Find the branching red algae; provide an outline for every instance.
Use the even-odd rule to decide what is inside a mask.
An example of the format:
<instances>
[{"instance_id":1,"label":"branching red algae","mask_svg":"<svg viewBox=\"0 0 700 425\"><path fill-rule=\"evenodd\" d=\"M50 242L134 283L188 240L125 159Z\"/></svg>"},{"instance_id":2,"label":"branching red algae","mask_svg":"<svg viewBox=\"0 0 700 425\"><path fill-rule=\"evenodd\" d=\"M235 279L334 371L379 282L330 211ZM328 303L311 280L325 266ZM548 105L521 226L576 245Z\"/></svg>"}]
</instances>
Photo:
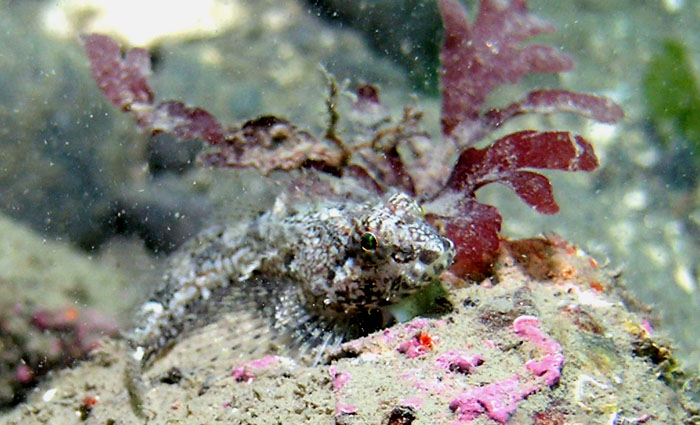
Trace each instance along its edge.
<instances>
[{"instance_id":1,"label":"branching red algae","mask_svg":"<svg viewBox=\"0 0 700 425\"><path fill-rule=\"evenodd\" d=\"M480 275L488 270L498 249L501 216L495 207L479 203L476 199L477 190L490 183L500 183L512 189L527 204L545 215L559 211L548 178L528 169L549 169L569 171L590 171L599 166L593 148L586 140L567 131L521 131L506 136L481 149L472 147L513 117L524 114L573 113L605 123L614 123L623 117L622 109L609 99L557 89L536 90L502 108L484 109L487 94L500 85L517 83L523 76L534 73L558 73L573 68L573 60L555 48L536 44L522 47L521 43L534 35L555 31L553 26L529 13L525 0L482 0L474 25L469 25L464 9L457 0L439 0L445 31L445 38L441 53L442 67L442 140L436 140L420 126L421 112L407 107L402 118L394 123L381 103L377 88L367 84L358 88L350 119L355 135L336 134L338 111L330 106L331 123L328 131L319 138L278 117L264 116L227 129L203 108L188 106L178 101L157 102L147 80L150 70L147 54L143 49L131 49L122 58L117 43L106 37L95 34L83 36L83 40L95 80L112 103L133 115L140 128L150 133L167 132L180 139L202 139L210 145L210 149L199 156L202 164L218 167L253 167L266 174L274 170L310 169L359 182L379 193L396 190L415 196L422 201L429 217L456 244L457 256L452 271L460 275ZM331 96L337 96L338 88L331 78ZM403 152L412 152L413 159L404 158ZM336 99L329 99L328 105L336 105Z\"/></svg>"}]
</instances>

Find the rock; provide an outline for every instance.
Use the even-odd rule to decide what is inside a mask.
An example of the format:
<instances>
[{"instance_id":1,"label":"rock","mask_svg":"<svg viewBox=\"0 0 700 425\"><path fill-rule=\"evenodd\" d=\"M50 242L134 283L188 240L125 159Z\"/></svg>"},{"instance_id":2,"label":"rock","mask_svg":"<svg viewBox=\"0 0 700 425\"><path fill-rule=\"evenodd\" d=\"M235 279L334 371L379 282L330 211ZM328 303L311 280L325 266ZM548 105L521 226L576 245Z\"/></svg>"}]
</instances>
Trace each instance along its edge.
<instances>
[{"instance_id":1,"label":"rock","mask_svg":"<svg viewBox=\"0 0 700 425\"><path fill-rule=\"evenodd\" d=\"M495 276L480 283L449 287L453 312L432 318L418 318L343 344L317 366L284 357L284 347L264 344L252 336L260 324L254 311L230 314L186 337L143 373L145 417L158 422L267 424L278 423L358 424L371 423L399 423L428 424L466 423L476 418L509 424L594 423L602 419L652 424L680 423L689 418L688 399L676 392L684 382L673 368L673 359L650 327L645 310L632 311L625 289L604 269L576 247L557 238L518 241L505 244ZM87 411L85 422L99 424L115 420L145 424L131 407L124 382L129 352L122 342L106 340L90 359L71 369L60 372L5 418L7 424L41 423L42 418L51 418L53 423L74 423L76 412ZM172 370L177 370L182 378L171 381ZM86 400L98 400L86 410Z\"/></svg>"}]
</instances>

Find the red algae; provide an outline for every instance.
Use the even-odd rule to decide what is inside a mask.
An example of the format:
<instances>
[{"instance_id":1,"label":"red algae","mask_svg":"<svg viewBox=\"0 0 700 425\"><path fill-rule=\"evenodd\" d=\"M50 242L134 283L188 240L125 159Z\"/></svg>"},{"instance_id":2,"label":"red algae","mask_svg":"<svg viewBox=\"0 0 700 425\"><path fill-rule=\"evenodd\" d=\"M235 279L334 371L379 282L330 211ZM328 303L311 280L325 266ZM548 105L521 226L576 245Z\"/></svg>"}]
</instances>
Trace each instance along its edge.
<instances>
[{"instance_id":1,"label":"red algae","mask_svg":"<svg viewBox=\"0 0 700 425\"><path fill-rule=\"evenodd\" d=\"M444 42L441 50L442 138L436 141L421 125L422 112L412 107L405 108L402 118L395 123L381 102L378 89L368 83L358 87L349 120L352 135L344 140L336 130L340 116L336 106L341 87L329 75L328 128L320 137L299 129L286 119L266 114L229 128L203 108L189 106L179 101L157 102L147 80L150 70L149 58L143 49L131 49L123 57L116 42L98 33L82 37L95 81L106 96L115 106L131 113L140 129L152 134L167 133L178 139L201 139L211 148L198 157L203 165L230 168L252 167L264 174L277 170L289 171L303 169L340 178L347 183L358 184L379 194L400 190L426 204L427 219L455 243L456 259L450 270L460 276L482 276L489 272L500 245L501 216L497 208L476 201L476 192L485 185L497 183L510 187L527 205L544 214L554 214L559 210L548 177L529 169L547 169L571 171L591 171L599 165L591 144L582 137L567 131L520 131L507 135L480 149L473 147L511 118L524 114L572 113L604 123L615 123L624 116L621 108L607 98L557 89L536 90L501 108L485 109L486 97L497 87L518 82L526 75L537 73L557 73L572 69L574 61L555 47L540 45L520 45L535 35L556 31L554 26L529 13L525 0L500 1L481 0L477 17L470 26L462 4L454 0L439 0L439 6L445 30Z\"/></svg>"},{"instance_id":2,"label":"red algae","mask_svg":"<svg viewBox=\"0 0 700 425\"><path fill-rule=\"evenodd\" d=\"M435 341L427 332L420 331L411 338L403 342L397 347L397 351L405 355L409 358L416 358L424 355L433 348Z\"/></svg>"}]
</instances>

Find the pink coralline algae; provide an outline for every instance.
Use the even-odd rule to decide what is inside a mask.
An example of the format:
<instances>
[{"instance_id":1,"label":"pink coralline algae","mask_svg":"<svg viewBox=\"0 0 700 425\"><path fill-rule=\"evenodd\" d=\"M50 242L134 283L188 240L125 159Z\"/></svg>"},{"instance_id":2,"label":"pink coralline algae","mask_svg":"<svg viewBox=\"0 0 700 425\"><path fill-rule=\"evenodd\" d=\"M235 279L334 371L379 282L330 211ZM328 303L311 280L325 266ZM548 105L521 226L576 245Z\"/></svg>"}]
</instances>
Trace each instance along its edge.
<instances>
[{"instance_id":1,"label":"pink coralline algae","mask_svg":"<svg viewBox=\"0 0 700 425\"><path fill-rule=\"evenodd\" d=\"M555 385L559 380L564 359L560 344L540 330L538 318L531 316L521 316L514 320L512 328L515 334L536 346L544 355L541 359L528 361L525 366L526 370L531 373L518 373L509 378L480 387L472 387L462 392L448 404L450 409L458 413L459 418L455 425L466 423L483 414L496 421L504 424L517 407L518 402L545 386Z\"/></svg>"},{"instance_id":2,"label":"pink coralline algae","mask_svg":"<svg viewBox=\"0 0 700 425\"><path fill-rule=\"evenodd\" d=\"M66 307L52 310L44 309L34 312L31 318L31 324L40 331L64 335L60 338L63 354L75 358L80 358L84 356L91 350L96 347L100 339L117 334L118 328L116 321L94 310L87 309L82 311L72 307Z\"/></svg>"},{"instance_id":3,"label":"pink coralline algae","mask_svg":"<svg viewBox=\"0 0 700 425\"><path fill-rule=\"evenodd\" d=\"M255 373L259 371L267 369L278 363L280 359L278 356L271 355L267 355L261 358L253 360L234 368L232 375L236 381L249 383L253 381L256 377Z\"/></svg>"},{"instance_id":4,"label":"pink coralline algae","mask_svg":"<svg viewBox=\"0 0 700 425\"><path fill-rule=\"evenodd\" d=\"M116 320L94 310L88 309L83 310L70 306L52 309L41 308L37 309L18 303L4 311L0 311L0 343L6 355L0 361L1 376L0 408L21 399L23 393L38 383L41 377L53 369L72 365L77 361L88 357L92 350L98 347L102 338L114 336L119 332ZM14 399L5 397L14 394Z\"/></svg>"},{"instance_id":5,"label":"pink coralline algae","mask_svg":"<svg viewBox=\"0 0 700 425\"><path fill-rule=\"evenodd\" d=\"M505 424L510 415L517 407L517 402L536 390L523 386L518 375L513 377L481 387L473 387L463 392L456 398L450 402L449 406L451 410L458 412L459 416L459 420L454 424L466 423L485 413L489 418Z\"/></svg>"},{"instance_id":6,"label":"pink coralline algae","mask_svg":"<svg viewBox=\"0 0 700 425\"><path fill-rule=\"evenodd\" d=\"M340 415L353 414L357 412L357 407L352 405L345 404L342 400L343 389L350 380L350 374L347 372L339 371L336 366L331 366L329 369L329 373L331 377L333 389L336 394L337 399L335 411L336 415Z\"/></svg>"},{"instance_id":7,"label":"pink coralline algae","mask_svg":"<svg viewBox=\"0 0 700 425\"><path fill-rule=\"evenodd\" d=\"M524 342L523 349L526 353L536 353L534 358L515 368L514 373L497 380L488 380L489 375L503 365L493 360L500 348L492 342L467 347L443 349L439 343L430 350L421 349L420 334L439 335L450 326L444 320L415 319L378 333L343 344L341 351L352 353L376 362L376 356L400 354L412 360L408 363L400 362L400 368L395 371L396 377L416 392L402 400L400 405L418 410L429 398L445 404L445 410L457 416L452 425L466 424L483 415L495 421L505 424L520 402L537 391L556 385L559 381L565 358L560 344L541 329L539 319L529 315L523 315L516 318L510 327L510 333ZM340 372L335 366L331 366L331 375L340 406L345 406L341 401L344 397L343 391L351 382L348 372ZM442 344L450 344L446 339Z\"/></svg>"},{"instance_id":8,"label":"pink coralline algae","mask_svg":"<svg viewBox=\"0 0 700 425\"><path fill-rule=\"evenodd\" d=\"M350 379L350 374L346 372L339 372L335 366L331 366L329 370L331 377L334 390L340 390L347 384Z\"/></svg>"},{"instance_id":9,"label":"pink coralline algae","mask_svg":"<svg viewBox=\"0 0 700 425\"><path fill-rule=\"evenodd\" d=\"M468 374L473 372L475 368L484 362L484 356L477 354L473 354L459 350L450 350L440 355L435 361L436 365L441 369Z\"/></svg>"},{"instance_id":10,"label":"pink coralline algae","mask_svg":"<svg viewBox=\"0 0 700 425\"><path fill-rule=\"evenodd\" d=\"M545 356L540 360L532 360L527 363L526 367L537 376L542 377L547 385L551 386L557 383L560 377L560 371L564 361L564 356L560 344L547 335L540 329L539 321L536 317L530 316L521 316L515 320L512 327L514 332L519 336L529 341L538 347Z\"/></svg>"},{"instance_id":11,"label":"pink coralline algae","mask_svg":"<svg viewBox=\"0 0 700 425\"><path fill-rule=\"evenodd\" d=\"M418 410L419 409L423 406L424 400L423 398L419 396L414 396L416 397L409 397L402 400L401 399L400 405L414 410Z\"/></svg>"}]
</instances>

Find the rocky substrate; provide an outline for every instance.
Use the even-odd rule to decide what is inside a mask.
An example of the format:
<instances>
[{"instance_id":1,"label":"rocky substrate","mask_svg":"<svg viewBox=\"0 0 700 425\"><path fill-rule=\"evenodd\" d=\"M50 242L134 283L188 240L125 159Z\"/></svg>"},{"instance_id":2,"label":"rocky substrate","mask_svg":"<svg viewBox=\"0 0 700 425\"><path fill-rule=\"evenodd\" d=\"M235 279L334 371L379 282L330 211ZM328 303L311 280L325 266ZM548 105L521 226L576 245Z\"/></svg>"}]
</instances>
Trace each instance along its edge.
<instances>
[{"instance_id":1,"label":"rocky substrate","mask_svg":"<svg viewBox=\"0 0 700 425\"><path fill-rule=\"evenodd\" d=\"M669 349L654 332L646 309L628 297L612 273L572 245L554 237L505 243L494 276L477 284L454 280L446 284L452 311L439 317L417 318L337 347L318 365L308 365L284 356L285 348L267 342L253 311L231 314L185 338L143 373L143 404L138 410L131 402L126 370L133 367L125 342L107 338L91 354L89 359L70 369L58 371L19 406L0 420L6 424L75 423L78 418L88 424L147 423L219 423L252 424L303 423L330 424L549 424L582 423L649 424L698 423L698 406L690 390L694 381L677 369Z\"/></svg>"}]
</instances>

